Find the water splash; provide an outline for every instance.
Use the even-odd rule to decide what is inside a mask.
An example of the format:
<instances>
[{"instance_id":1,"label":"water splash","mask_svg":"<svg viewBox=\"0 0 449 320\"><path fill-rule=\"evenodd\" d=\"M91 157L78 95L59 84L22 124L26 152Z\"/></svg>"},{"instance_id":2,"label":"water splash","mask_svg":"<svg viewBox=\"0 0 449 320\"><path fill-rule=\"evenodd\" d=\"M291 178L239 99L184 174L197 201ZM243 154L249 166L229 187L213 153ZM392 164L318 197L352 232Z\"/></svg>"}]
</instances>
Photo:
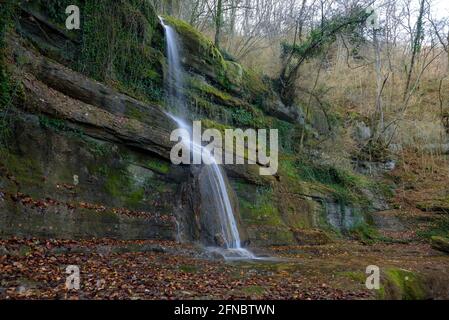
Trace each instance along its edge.
<instances>
[{"instance_id":1,"label":"water splash","mask_svg":"<svg viewBox=\"0 0 449 320\"><path fill-rule=\"evenodd\" d=\"M226 259L232 260L241 259L253 259L257 258L251 252L244 248L242 248L240 236L225 181L224 175L220 167L212 155L200 145L196 144L190 139L188 142L193 153L201 155L207 158L209 165L205 165L207 181L212 191L214 208L219 217L221 231L221 235L225 243L225 248L209 248L211 251L220 253ZM170 109L180 114L186 114L187 110L183 93L184 85L183 70L180 57L180 47L177 34L175 30L164 22L163 18L160 18L161 23L165 30L168 65L168 74L166 80L167 101ZM182 118L168 114L177 124L179 128L192 132L192 126Z\"/></svg>"}]
</instances>

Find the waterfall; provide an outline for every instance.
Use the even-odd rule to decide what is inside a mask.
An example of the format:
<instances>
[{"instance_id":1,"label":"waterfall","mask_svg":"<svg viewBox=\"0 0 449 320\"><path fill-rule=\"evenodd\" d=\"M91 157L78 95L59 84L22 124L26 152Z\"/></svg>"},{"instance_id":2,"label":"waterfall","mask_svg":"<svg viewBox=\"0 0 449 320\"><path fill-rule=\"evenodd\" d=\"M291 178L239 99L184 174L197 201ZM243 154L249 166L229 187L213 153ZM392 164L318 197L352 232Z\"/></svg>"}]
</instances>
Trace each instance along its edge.
<instances>
[{"instance_id":1,"label":"waterfall","mask_svg":"<svg viewBox=\"0 0 449 320\"><path fill-rule=\"evenodd\" d=\"M206 178L213 198L213 206L220 222L221 235L225 243L225 251L218 248L211 249L222 254L225 258L234 259L243 258L250 259L254 258L253 254L242 247L238 228L230 199L226 185L224 173L220 167L216 162L215 158L200 145L196 144L191 140L189 140L192 152L197 153L206 157L210 165L205 165ZM180 57L180 45L176 31L170 26L166 24L160 17L161 23L165 30L168 65L168 73L166 79L167 101L170 109L177 114L187 114L187 109L183 92L184 86L184 73ZM192 127L182 118L171 114L167 114L177 123L178 127L192 132Z\"/></svg>"}]
</instances>

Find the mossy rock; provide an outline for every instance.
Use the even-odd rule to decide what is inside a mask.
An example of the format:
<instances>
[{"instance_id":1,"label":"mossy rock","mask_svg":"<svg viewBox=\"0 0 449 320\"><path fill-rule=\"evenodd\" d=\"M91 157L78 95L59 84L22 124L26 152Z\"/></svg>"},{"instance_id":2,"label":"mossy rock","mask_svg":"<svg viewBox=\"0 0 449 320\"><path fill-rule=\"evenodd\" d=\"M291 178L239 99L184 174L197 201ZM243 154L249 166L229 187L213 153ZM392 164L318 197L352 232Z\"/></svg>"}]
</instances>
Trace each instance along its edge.
<instances>
[{"instance_id":1,"label":"mossy rock","mask_svg":"<svg viewBox=\"0 0 449 320\"><path fill-rule=\"evenodd\" d=\"M243 88L244 86L244 91L247 93L248 97L252 102L257 103L262 106L264 98L271 97L268 100L274 99L270 91L270 86L264 81L262 76L249 69L244 69L243 71L242 84Z\"/></svg>"},{"instance_id":2,"label":"mossy rock","mask_svg":"<svg viewBox=\"0 0 449 320\"><path fill-rule=\"evenodd\" d=\"M126 216L109 210L100 213L95 210L87 209L69 209L66 205L50 206L43 208L31 206L25 206L18 202L7 199L0 204L0 237L26 237L72 239L112 238L129 240L133 239L165 239L174 240L175 226L170 223L162 223L156 220L143 217L136 217ZM27 256L28 252L25 246L20 253Z\"/></svg>"},{"instance_id":3,"label":"mossy rock","mask_svg":"<svg viewBox=\"0 0 449 320\"><path fill-rule=\"evenodd\" d=\"M257 247L280 246L289 246L297 244L296 240L293 234L288 227L284 226L275 226L261 225L257 226L251 225L246 227L251 245Z\"/></svg>"},{"instance_id":4,"label":"mossy rock","mask_svg":"<svg viewBox=\"0 0 449 320\"><path fill-rule=\"evenodd\" d=\"M199 71L203 71L205 75L212 77L218 80L217 75L220 74L224 74L225 70L225 61L221 53L213 44L210 40L188 23L170 16L163 16L164 21L174 28L182 41L184 50L183 53L189 61L187 63L194 67Z\"/></svg>"},{"instance_id":5,"label":"mossy rock","mask_svg":"<svg viewBox=\"0 0 449 320\"><path fill-rule=\"evenodd\" d=\"M365 244L372 244L376 242L377 241L384 240L381 236L377 229L365 222L363 222L358 224L348 231L347 234L349 235L356 240L357 240Z\"/></svg>"},{"instance_id":6,"label":"mossy rock","mask_svg":"<svg viewBox=\"0 0 449 320\"><path fill-rule=\"evenodd\" d=\"M242 182L240 182L233 185L239 196L240 212L243 220L248 224L257 225L284 226L277 204L277 200L274 196L273 188L250 185Z\"/></svg>"},{"instance_id":7,"label":"mossy rock","mask_svg":"<svg viewBox=\"0 0 449 320\"><path fill-rule=\"evenodd\" d=\"M431 212L443 214L449 214L449 198L445 199L440 199L428 201L421 202L416 205L417 208L425 212Z\"/></svg>"},{"instance_id":8,"label":"mossy rock","mask_svg":"<svg viewBox=\"0 0 449 320\"><path fill-rule=\"evenodd\" d=\"M398 300L422 300L426 298L426 291L422 277L413 272L402 269L394 268L390 268L385 271L381 289L379 290L378 297L379 299Z\"/></svg>"},{"instance_id":9,"label":"mossy rock","mask_svg":"<svg viewBox=\"0 0 449 320\"><path fill-rule=\"evenodd\" d=\"M42 21L39 28L29 26L28 19L22 19L19 28L23 37L27 39L43 54L71 68L97 80L105 83L127 94L144 101L162 101L164 96L162 74L165 61L163 53L163 38L156 12L150 3L144 0L119 0L111 2L106 0L54 0L48 1L38 0L31 3L22 1L21 7L38 21ZM78 5L82 14L81 30L67 31L65 27L65 8L71 4Z\"/></svg>"},{"instance_id":10,"label":"mossy rock","mask_svg":"<svg viewBox=\"0 0 449 320\"><path fill-rule=\"evenodd\" d=\"M435 236L431 238L431 243L433 248L439 251L449 254L449 238L445 237L441 237Z\"/></svg>"},{"instance_id":11,"label":"mossy rock","mask_svg":"<svg viewBox=\"0 0 449 320\"><path fill-rule=\"evenodd\" d=\"M0 162L0 167L4 167L9 175L12 175L13 179L17 184L28 189L26 190L37 189L42 185L44 173L42 167L39 163L37 159L33 158L23 157L16 154L7 149L0 149L0 153L1 157ZM11 189L6 191L14 192L18 191L16 185L12 186L11 184Z\"/></svg>"},{"instance_id":12,"label":"mossy rock","mask_svg":"<svg viewBox=\"0 0 449 320\"><path fill-rule=\"evenodd\" d=\"M328 244L333 242L332 238L328 235L325 231L317 229L297 229L293 231L294 236L298 244L303 245L323 245Z\"/></svg>"},{"instance_id":13,"label":"mossy rock","mask_svg":"<svg viewBox=\"0 0 449 320\"><path fill-rule=\"evenodd\" d=\"M162 160L156 159L152 159L150 160L149 160L145 163L147 168L148 168L151 170L160 174L168 174L170 170L170 164L167 162Z\"/></svg>"},{"instance_id":14,"label":"mossy rock","mask_svg":"<svg viewBox=\"0 0 449 320\"><path fill-rule=\"evenodd\" d=\"M203 81L197 78L190 78L188 81L189 86L194 90L198 92L202 97L207 99L212 102L214 102L221 105L234 107L242 103L242 102L232 96L228 93L221 90L209 84L205 81Z\"/></svg>"},{"instance_id":15,"label":"mossy rock","mask_svg":"<svg viewBox=\"0 0 449 320\"><path fill-rule=\"evenodd\" d=\"M309 188L309 192L316 192L319 197L327 198L331 198L340 203L357 205L359 207L364 207L369 205L370 201L364 191L369 190L376 193L380 192L379 188L364 176L355 173L351 171L339 168L335 166L316 164L306 160L289 155L281 155L280 166L280 173L291 186L292 188L297 189L295 180L304 181L308 183Z\"/></svg>"},{"instance_id":16,"label":"mossy rock","mask_svg":"<svg viewBox=\"0 0 449 320\"><path fill-rule=\"evenodd\" d=\"M183 179L182 172L176 177L176 168L172 169L169 161L137 150L102 140L94 139L73 130L68 126L69 122L35 116L18 114L14 126L14 133L8 143L10 149L0 148L0 186L2 190L11 193L21 192L37 199L51 198L63 202L79 201L135 210L144 211L151 207L152 212L165 213L172 212L173 198L178 188L176 181ZM75 175L79 181L74 185Z\"/></svg>"},{"instance_id":17,"label":"mossy rock","mask_svg":"<svg viewBox=\"0 0 449 320\"><path fill-rule=\"evenodd\" d=\"M192 114L192 118L196 119L200 119L205 118L212 121L223 123L229 123L228 119L232 119L232 110L216 103L207 98L205 98L196 92L190 90L186 95L189 99L189 109Z\"/></svg>"},{"instance_id":18,"label":"mossy rock","mask_svg":"<svg viewBox=\"0 0 449 320\"><path fill-rule=\"evenodd\" d=\"M176 30L182 41L184 50L182 53L184 56L184 63L201 75L205 75L227 91L239 94L253 100L269 93L269 87L262 79L262 77L255 73L242 67L238 62L227 60L220 51L208 38L189 24L183 21L170 16L163 16L164 20Z\"/></svg>"},{"instance_id":19,"label":"mossy rock","mask_svg":"<svg viewBox=\"0 0 449 320\"><path fill-rule=\"evenodd\" d=\"M212 120L206 119L202 119L201 122L203 129L215 129L219 131L223 136L224 138L225 134L225 131L229 129L234 129L230 126L226 125L216 122Z\"/></svg>"},{"instance_id":20,"label":"mossy rock","mask_svg":"<svg viewBox=\"0 0 449 320\"><path fill-rule=\"evenodd\" d=\"M258 246L281 245L295 245L296 241L291 231L289 226L285 224L278 206L277 200L270 186L254 185L240 181L233 183L233 187L238 196L240 213L243 225L247 230L251 244Z\"/></svg>"}]
</instances>

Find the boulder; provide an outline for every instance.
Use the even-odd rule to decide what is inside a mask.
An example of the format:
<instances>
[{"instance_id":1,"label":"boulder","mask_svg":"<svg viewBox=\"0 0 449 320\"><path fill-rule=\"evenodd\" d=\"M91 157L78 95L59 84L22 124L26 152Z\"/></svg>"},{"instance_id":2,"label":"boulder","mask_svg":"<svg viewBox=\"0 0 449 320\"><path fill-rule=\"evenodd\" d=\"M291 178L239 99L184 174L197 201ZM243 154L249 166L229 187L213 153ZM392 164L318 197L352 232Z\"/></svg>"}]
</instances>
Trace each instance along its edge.
<instances>
[{"instance_id":1,"label":"boulder","mask_svg":"<svg viewBox=\"0 0 449 320\"><path fill-rule=\"evenodd\" d=\"M372 131L370 127L366 125L363 121L356 123L354 135L357 141L361 143L366 143L372 136Z\"/></svg>"}]
</instances>

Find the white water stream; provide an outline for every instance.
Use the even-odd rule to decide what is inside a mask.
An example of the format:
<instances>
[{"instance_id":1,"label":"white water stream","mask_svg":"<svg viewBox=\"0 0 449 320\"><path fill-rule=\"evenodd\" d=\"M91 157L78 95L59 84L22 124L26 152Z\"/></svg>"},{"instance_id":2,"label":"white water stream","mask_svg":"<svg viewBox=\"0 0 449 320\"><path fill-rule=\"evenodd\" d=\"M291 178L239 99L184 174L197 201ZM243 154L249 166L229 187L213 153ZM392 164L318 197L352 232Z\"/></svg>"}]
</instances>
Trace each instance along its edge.
<instances>
[{"instance_id":1,"label":"white water stream","mask_svg":"<svg viewBox=\"0 0 449 320\"><path fill-rule=\"evenodd\" d=\"M207 157L207 163L212 163L209 165L204 165L206 170L207 182L210 186L211 193L213 197L213 203L214 209L219 218L221 230L221 235L225 243L225 248L208 248L212 251L220 253L227 259L257 259L250 251L242 247L240 235L225 181L224 173L212 155L200 145L196 144L190 138L189 142L191 152ZM170 26L166 24L160 17L161 23L165 30L168 65L168 75L166 80L167 90L167 101L170 107L178 114L186 114L187 110L183 92L184 84L183 75L184 73L180 57L180 44L176 31ZM177 124L179 128L185 129L192 134L192 126L181 117L168 114Z\"/></svg>"}]
</instances>

